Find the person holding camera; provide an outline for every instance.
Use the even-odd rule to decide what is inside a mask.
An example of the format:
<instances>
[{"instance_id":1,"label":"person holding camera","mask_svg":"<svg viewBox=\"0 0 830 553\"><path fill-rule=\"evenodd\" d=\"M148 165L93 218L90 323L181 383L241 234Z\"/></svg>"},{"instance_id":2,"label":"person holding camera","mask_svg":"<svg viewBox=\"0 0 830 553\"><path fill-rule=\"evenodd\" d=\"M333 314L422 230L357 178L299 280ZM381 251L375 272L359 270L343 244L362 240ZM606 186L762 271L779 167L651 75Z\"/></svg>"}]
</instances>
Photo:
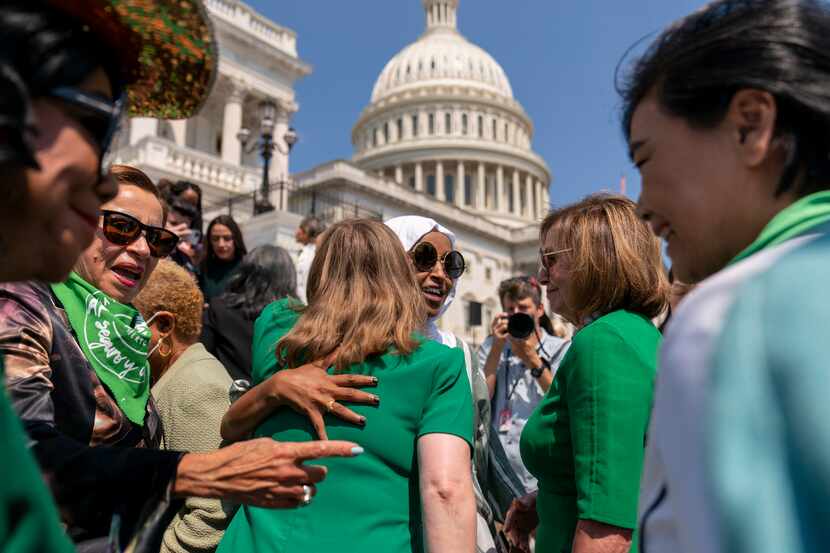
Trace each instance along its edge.
<instances>
[{"instance_id":1,"label":"person holding camera","mask_svg":"<svg viewBox=\"0 0 830 553\"><path fill-rule=\"evenodd\" d=\"M478 351L479 363L483 367L491 400L491 421L493 432L497 435L512 468L526 491L536 490L536 480L527 470L522 462L519 447L520 436L525 423L550 386L557 368L567 349L569 342L548 333L539 323L545 314L540 285L534 277L518 277L509 279L501 283L498 291L503 311L495 316L491 325L491 334L484 342Z\"/></svg>"}]
</instances>

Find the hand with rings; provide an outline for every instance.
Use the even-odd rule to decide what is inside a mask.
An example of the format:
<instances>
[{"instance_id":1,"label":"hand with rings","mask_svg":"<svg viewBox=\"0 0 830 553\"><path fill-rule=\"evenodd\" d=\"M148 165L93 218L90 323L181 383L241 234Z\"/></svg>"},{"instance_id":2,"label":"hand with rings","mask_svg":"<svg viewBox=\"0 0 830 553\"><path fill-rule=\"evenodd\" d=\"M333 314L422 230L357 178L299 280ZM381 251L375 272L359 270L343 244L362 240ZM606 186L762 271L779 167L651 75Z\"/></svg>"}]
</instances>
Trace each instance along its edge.
<instances>
[{"instance_id":1,"label":"hand with rings","mask_svg":"<svg viewBox=\"0 0 830 553\"><path fill-rule=\"evenodd\" d=\"M327 439L324 415L334 416L346 422L362 426L366 425L366 419L342 404L343 402L377 406L381 400L378 396L358 389L377 386L377 378L371 376L351 374L328 374L326 368L333 364L338 352L336 351L325 358L294 368L280 370L268 379L247 392L238 400L232 404L222 421L221 432L223 439L233 442L246 438L259 424L277 408L287 406L309 419L321 441Z\"/></svg>"}]
</instances>

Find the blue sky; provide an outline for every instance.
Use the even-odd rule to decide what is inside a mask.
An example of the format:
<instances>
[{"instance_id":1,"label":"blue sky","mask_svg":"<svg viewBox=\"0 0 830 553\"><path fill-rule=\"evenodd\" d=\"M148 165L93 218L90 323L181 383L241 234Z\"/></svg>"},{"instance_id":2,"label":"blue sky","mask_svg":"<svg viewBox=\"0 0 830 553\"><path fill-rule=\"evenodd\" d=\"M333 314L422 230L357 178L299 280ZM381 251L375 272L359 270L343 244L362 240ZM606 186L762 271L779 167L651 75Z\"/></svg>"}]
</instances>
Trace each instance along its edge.
<instances>
[{"instance_id":1,"label":"blue sky","mask_svg":"<svg viewBox=\"0 0 830 553\"><path fill-rule=\"evenodd\" d=\"M514 94L535 123L534 149L548 162L554 177L550 198L555 206L569 203L595 191L618 188L621 175L627 176L629 196L636 199L639 189L639 176L628 160L618 118L619 99L614 88L615 68L626 50L644 36L655 33L674 20L705 4L700 0L460 0L459 28L467 38L485 49L503 66L512 84ZM291 171L301 171L330 160L351 157L350 130L369 99L374 82L388 60L420 35L425 25L421 0L247 0L258 12L297 32L299 55L313 66L313 74L297 83L297 98L302 108L292 121L301 138L292 154Z\"/></svg>"}]
</instances>

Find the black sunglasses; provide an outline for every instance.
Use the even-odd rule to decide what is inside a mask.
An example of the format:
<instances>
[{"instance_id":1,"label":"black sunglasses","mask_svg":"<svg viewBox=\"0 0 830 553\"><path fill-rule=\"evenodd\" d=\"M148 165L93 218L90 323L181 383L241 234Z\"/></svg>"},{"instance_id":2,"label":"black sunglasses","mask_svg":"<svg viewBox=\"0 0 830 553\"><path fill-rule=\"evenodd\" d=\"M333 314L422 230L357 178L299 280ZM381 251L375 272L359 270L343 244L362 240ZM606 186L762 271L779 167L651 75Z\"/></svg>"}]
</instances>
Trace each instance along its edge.
<instances>
[{"instance_id":1,"label":"black sunglasses","mask_svg":"<svg viewBox=\"0 0 830 553\"><path fill-rule=\"evenodd\" d=\"M179 241L179 236L166 229L143 224L136 218L121 212L105 210L103 214L103 223L102 228L104 236L111 242L120 246L125 246L133 243L138 240L144 231L150 253L153 257L162 258L169 256L175 249Z\"/></svg>"},{"instance_id":2,"label":"black sunglasses","mask_svg":"<svg viewBox=\"0 0 830 553\"><path fill-rule=\"evenodd\" d=\"M439 260L437 249L430 242L421 242L412 249L409 254L416 268L420 272L430 272ZM466 266L463 256L460 252L452 250L445 253L440 260L443 266L445 274L452 279L457 279L464 273Z\"/></svg>"},{"instance_id":3,"label":"black sunglasses","mask_svg":"<svg viewBox=\"0 0 830 553\"><path fill-rule=\"evenodd\" d=\"M79 113L74 116L85 129L90 133L100 150L99 165L99 174L103 176L109 171L110 160L108 155L115 136L122 127L127 118L126 99L126 93L122 93L115 102L110 102L98 96L87 93L76 88L62 86L49 91L50 96L74 107Z\"/></svg>"}]
</instances>

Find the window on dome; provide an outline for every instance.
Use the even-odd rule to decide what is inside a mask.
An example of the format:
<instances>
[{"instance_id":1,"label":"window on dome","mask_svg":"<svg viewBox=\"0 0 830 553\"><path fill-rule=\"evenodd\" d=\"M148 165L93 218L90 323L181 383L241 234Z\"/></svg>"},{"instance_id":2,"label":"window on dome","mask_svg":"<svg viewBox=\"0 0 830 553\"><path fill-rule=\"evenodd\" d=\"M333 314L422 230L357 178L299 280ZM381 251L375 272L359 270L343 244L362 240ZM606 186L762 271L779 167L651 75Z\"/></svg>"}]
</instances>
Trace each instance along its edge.
<instances>
[{"instance_id":1,"label":"window on dome","mask_svg":"<svg viewBox=\"0 0 830 553\"><path fill-rule=\"evenodd\" d=\"M426 185L426 191L429 195L434 196L436 195L436 179L435 175L428 175Z\"/></svg>"},{"instance_id":2,"label":"window on dome","mask_svg":"<svg viewBox=\"0 0 830 553\"><path fill-rule=\"evenodd\" d=\"M445 134L452 134L452 118L451 113L447 112L446 114L445 112L445 123L444 128Z\"/></svg>"},{"instance_id":3,"label":"window on dome","mask_svg":"<svg viewBox=\"0 0 830 553\"><path fill-rule=\"evenodd\" d=\"M509 138L509 127L508 123L505 123L504 128L504 141L507 142L508 142Z\"/></svg>"},{"instance_id":4,"label":"window on dome","mask_svg":"<svg viewBox=\"0 0 830 553\"><path fill-rule=\"evenodd\" d=\"M445 198L448 203L455 203L455 196L454 175L444 175L444 194Z\"/></svg>"},{"instance_id":5,"label":"window on dome","mask_svg":"<svg viewBox=\"0 0 830 553\"><path fill-rule=\"evenodd\" d=\"M465 114L462 114L461 125L462 123L462 134L467 136L468 132L468 116L465 112Z\"/></svg>"},{"instance_id":6,"label":"window on dome","mask_svg":"<svg viewBox=\"0 0 830 553\"><path fill-rule=\"evenodd\" d=\"M497 140L497 120L494 118L492 121L492 140Z\"/></svg>"},{"instance_id":7,"label":"window on dome","mask_svg":"<svg viewBox=\"0 0 830 553\"><path fill-rule=\"evenodd\" d=\"M469 206L473 206L475 202L475 196L474 198L475 191L473 187L472 181L472 177L469 175L465 175L464 182L464 203Z\"/></svg>"},{"instance_id":8,"label":"window on dome","mask_svg":"<svg viewBox=\"0 0 830 553\"><path fill-rule=\"evenodd\" d=\"M419 119L418 114L414 114L413 116L412 114L412 135L413 137L417 137L419 133Z\"/></svg>"},{"instance_id":9,"label":"window on dome","mask_svg":"<svg viewBox=\"0 0 830 553\"><path fill-rule=\"evenodd\" d=\"M433 72L436 68L436 63L435 58L432 58L431 61L431 70L433 70Z\"/></svg>"},{"instance_id":10,"label":"window on dome","mask_svg":"<svg viewBox=\"0 0 830 553\"><path fill-rule=\"evenodd\" d=\"M484 119L482 115L478 115L478 134L479 138L483 138L484 132Z\"/></svg>"},{"instance_id":11,"label":"window on dome","mask_svg":"<svg viewBox=\"0 0 830 553\"><path fill-rule=\"evenodd\" d=\"M432 112L428 116L428 131L429 135L434 135L435 133L435 116Z\"/></svg>"},{"instance_id":12,"label":"window on dome","mask_svg":"<svg viewBox=\"0 0 830 553\"><path fill-rule=\"evenodd\" d=\"M373 146L376 147L378 146L379 138L379 130L380 129L376 128L373 131Z\"/></svg>"},{"instance_id":13,"label":"window on dome","mask_svg":"<svg viewBox=\"0 0 830 553\"><path fill-rule=\"evenodd\" d=\"M383 134L384 140L384 144L388 144L389 142L389 126L388 122L384 124Z\"/></svg>"},{"instance_id":14,"label":"window on dome","mask_svg":"<svg viewBox=\"0 0 830 553\"><path fill-rule=\"evenodd\" d=\"M398 117L397 122L397 140L399 141L403 139L403 119Z\"/></svg>"},{"instance_id":15,"label":"window on dome","mask_svg":"<svg viewBox=\"0 0 830 553\"><path fill-rule=\"evenodd\" d=\"M416 181L415 176L410 176L408 180L409 186L411 189L415 189L416 185Z\"/></svg>"}]
</instances>

